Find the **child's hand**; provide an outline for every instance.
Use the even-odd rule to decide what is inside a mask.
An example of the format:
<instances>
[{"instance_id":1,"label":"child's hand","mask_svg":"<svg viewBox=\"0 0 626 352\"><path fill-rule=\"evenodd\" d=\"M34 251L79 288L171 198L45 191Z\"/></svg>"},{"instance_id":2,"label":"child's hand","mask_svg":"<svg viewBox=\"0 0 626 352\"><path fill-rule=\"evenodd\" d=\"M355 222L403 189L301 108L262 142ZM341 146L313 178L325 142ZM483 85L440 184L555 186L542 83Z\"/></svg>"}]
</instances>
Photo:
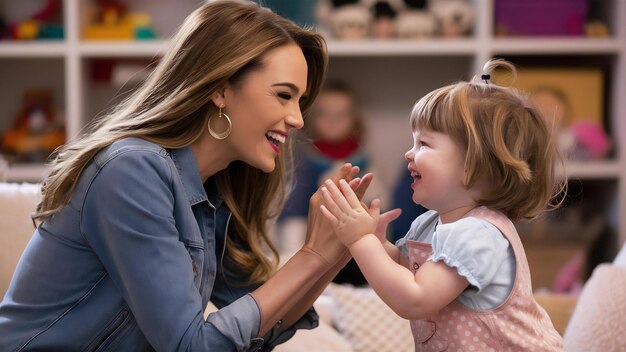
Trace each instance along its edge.
<instances>
[{"instance_id":1,"label":"child's hand","mask_svg":"<svg viewBox=\"0 0 626 352\"><path fill-rule=\"evenodd\" d=\"M383 243L387 240L386 235L388 225L395 220L401 215L402 211L400 208L395 208L380 215L377 226L375 232L376 237Z\"/></svg>"},{"instance_id":2,"label":"child's hand","mask_svg":"<svg viewBox=\"0 0 626 352\"><path fill-rule=\"evenodd\" d=\"M341 242L348 247L366 234L372 234L375 232L380 212L380 201L376 199L372 201L369 210L365 209L347 182L343 179L338 183L341 190L332 182L327 180L322 188L322 192L325 204L320 207L323 215L329 220Z\"/></svg>"}]
</instances>

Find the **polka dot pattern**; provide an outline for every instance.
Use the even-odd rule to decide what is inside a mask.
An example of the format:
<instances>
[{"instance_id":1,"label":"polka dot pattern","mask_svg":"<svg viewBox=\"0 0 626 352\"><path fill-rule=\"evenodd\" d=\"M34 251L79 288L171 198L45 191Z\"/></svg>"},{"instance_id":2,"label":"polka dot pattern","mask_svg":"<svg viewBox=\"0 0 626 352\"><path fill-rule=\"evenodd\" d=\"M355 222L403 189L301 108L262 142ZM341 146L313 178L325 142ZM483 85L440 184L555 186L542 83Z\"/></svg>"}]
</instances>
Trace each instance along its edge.
<instances>
[{"instance_id":1,"label":"polka dot pattern","mask_svg":"<svg viewBox=\"0 0 626 352\"><path fill-rule=\"evenodd\" d=\"M545 311L533 298L529 270L525 253L520 239L512 222L501 213L480 206L466 215L481 218L493 224L506 236L512 246L516 259L516 277L511 294L501 306L495 309L482 311L474 311L455 301L435 314L423 320L410 322L415 342L415 350L428 352L456 351L563 351L563 340L554 328L550 319ZM432 254L431 244L414 241L406 241L409 252L409 268L415 273Z\"/></svg>"}]
</instances>

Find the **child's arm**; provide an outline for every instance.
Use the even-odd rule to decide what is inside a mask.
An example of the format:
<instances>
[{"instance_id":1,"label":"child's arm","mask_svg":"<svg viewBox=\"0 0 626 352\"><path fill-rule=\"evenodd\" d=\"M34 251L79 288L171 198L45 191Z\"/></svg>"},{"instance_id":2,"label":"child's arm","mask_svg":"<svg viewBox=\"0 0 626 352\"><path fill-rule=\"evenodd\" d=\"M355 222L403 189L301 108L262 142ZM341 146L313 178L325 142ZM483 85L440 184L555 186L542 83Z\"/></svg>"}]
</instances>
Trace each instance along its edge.
<instances>
[{"instance_id":1,"label":"child's arm","mask_svg":"<svg viewBox=\"0 0 626 352\"><path fill-rule=\"evenodd\" d=\"M407 268L394 262L385 252L377 238L372 235L366 235L350 246L350 251L370 285L386 304L397 314L406 319L421 319L443 308L455 299L466 289L469 284L466 278L458 274L455 268L448 267L445 263L428 261L419 269L415 275Z\"/></svg>"},{"instance_id":2,"label":"child's arm","mask_svg":"<svg viewBox=\"0 0 626 352\"><path fill-rule=\"evenodd\" d=\"M379 202L373 201L369 211L365 210L346 182L340 182L341 191L333 183L327 183L323 191L325 205L321 206L322 212L331 223L338 237L349 249L369 283L385 303L400 316L406 319L421 319L439 310L447 305L463 292L469 284L466 278L458 274L456 269L449 267L442 262L426 262L415 275L405 267L397 263L389 256L380 240L374 234L379 214Z\"/></svg>"}]
</instances>

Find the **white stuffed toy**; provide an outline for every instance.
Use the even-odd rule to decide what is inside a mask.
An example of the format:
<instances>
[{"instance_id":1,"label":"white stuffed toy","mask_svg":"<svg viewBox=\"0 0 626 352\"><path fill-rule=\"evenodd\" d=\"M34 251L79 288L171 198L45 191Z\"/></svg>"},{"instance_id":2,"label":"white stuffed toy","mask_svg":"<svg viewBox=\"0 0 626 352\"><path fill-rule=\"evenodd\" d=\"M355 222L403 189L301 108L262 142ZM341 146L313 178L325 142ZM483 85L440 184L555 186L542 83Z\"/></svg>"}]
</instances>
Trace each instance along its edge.
<instances>
[{"instance_id":1,"label":"white stuffed toy","mask_svg":"<svg viewBox=\"0 0 626 352\"><path fill-rule=\"evenodd\" d=\"M395 26L397 36L404 39L421 38L428 38L434 36L437 30L437 21L435 17L427 8L427 0L404 0L405 7L398 15L396 19Z\"/></svg>"},{"instance_id":2,"label":"white stuffed toy","mask_svg":"<svg viewBox=\"0 0 626 352\"><path fill-rule=\"evenodd\" d=\"M318 21L322 26L326 26L332 36L339 39L363 39L368 37L372 21L372 15L366 5L358 0L320 0L316 12L316 16Z\"/></svg>"},{"instance_id":3,"label":"white stuffed toy","mask_svg":"<svg viewBox=\"0 0 626 352\"><path fill-rule=\"evenodd\" d=\"M445 37L456 37L465 35L469 33L474 21L474 11L472 5L465 0L430 0L429 6L431 11L435 16L439 23L440 33Z\"/></svg>"}]
</instances>

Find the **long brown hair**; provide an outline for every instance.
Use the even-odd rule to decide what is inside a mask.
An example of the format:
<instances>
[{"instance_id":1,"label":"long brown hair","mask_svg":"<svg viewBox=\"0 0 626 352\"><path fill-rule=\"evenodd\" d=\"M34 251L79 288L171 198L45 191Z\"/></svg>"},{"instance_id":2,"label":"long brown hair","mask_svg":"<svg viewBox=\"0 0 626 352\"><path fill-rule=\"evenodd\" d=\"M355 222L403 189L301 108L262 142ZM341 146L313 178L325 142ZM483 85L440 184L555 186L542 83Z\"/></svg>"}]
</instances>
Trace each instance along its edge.
<instances>
[{"instance_id":1,"label":"long brown hair","mask_svg":"<svg viewBox=\"0 0 626 352\"><path fill-rule=\"evenodd\" d=\"M413 130L425 127L434 131L443 133L451 137L465 153L465 169L467 173L463 184L469 189L480 180L485 180L490 187L477 203L501 211L513 220L529 220L537 217L546 210L559 206L563 198L557 199L557 195L564 195L566 184L556 174L556 167L563 164L563 160L557 149L552 128L530 103L528 98L513 88L498 86L492 82L484 83L475 78L473 82L460 82L432 91L417 102L413 109L410 119ZM484 72L488 74L496 68L508 70L516 77L515 66L503 60L491 60L484 66Z\"/></svg>"},{"instance_id":2,"label":"long brown hair","mask_svg":"<svg viewBox=\"0 0 626 352\"><path fill-rule=\"evenodd\" d=\"M277 47L296 42L302 50L308 66L307 91L301 103L301 110L305 113L317 95L326 72L328 60L325 42L320 35L303 29L270 11L253 3L226 0L208 2L189 15L172 41L172 46L143 85L110 113L94 123L86 134L59 149L51 163L52 169L42 186L42 198L32 219L40 221L53 215L66 205L84 168L99 151L121 138L139 137L166 148L182 148L190 145L200 137L206 127L208 117L218 112L211 100L212 94L227 83L235 84L249 72L259 67L264 54ZM228 253L244 272L250 273L251 282L261 282L275 270L278 254L268 238L266 221L279 212L284 200L288 173L287 153L281 153L273 172L265 173L242 162L233 162L225 169L214 175L223 198L233 215L234 223L229 233L234 234L242 246L235 245L231 235L226 243ZM267 244L273 255L271 259L265 256L262 245Z\"/></svg>"}]
</instances>

